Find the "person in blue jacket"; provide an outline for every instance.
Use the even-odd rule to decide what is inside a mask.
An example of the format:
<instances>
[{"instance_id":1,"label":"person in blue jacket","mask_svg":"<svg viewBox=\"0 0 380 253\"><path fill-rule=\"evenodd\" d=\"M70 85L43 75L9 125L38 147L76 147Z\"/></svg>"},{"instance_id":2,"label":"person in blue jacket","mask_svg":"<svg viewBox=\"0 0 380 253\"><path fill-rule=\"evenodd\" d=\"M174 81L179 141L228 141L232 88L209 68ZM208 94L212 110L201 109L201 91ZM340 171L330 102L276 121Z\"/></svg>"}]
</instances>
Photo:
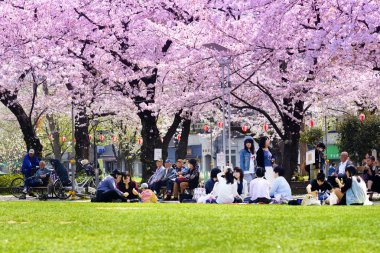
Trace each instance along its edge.
<instances>
[{"instance_id":1,"label":"person in blue jacket","mask_svg":"<svg viewBox=\"0 0 380 253\"><path fill-rule=\"evenodd\" d=\"M33 176L35 171L32 170L35 170L38 166L39 164L39 160L35 153L34 149L30 149L28 153L24 157L21 170L24 177L26 179L32 176Z\"/></svg>"},{"instance_id":2,"label":"person in blue jacket","mask_svg":"<svg viewBox=\"0 0 380 253\"><path fill-rule=\"evenodd\" d=\"M255 169L254 171L255 165L255 156L254 141L252 137L248 136L244 138L244 147L240 152L240 170L241 168L244 174L244 177L246 180L248 184L254 177Z\"/></svg>"}]
</instances>

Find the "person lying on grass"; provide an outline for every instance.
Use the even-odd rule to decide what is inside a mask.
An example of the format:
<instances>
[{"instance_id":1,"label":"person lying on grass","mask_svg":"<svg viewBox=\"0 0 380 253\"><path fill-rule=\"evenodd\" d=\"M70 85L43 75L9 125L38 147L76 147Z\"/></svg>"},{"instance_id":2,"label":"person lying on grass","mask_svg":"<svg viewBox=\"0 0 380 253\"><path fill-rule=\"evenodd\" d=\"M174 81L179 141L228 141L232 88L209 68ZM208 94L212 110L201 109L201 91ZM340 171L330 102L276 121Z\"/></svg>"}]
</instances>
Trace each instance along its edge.
<instances>
[{"instance_id":1,"label":"person lying on grass","mask_svg":"<svg viewBox=\"0 0 380 253\"><path fill-rule=\"evenodd\" d=\"M252 203L262 203L269 204L271 201L269 193L270 187L269 182L264 178L265 172L265 168L261 167L257 167L256 170L256 178L251 181L250 184L250 189L249 194L251 198L249 202Z\"/></svg>"},{"instance_id":2,"label":"person lying on grass","mask_svg":"<svg viewBox=\"0 0 380 253\"><path fill-rule=\"evenodd\" d=\"M366 200L366 188L364 180L357 176L357 171L354 165L349 165L345 170L346 179L344 185L337 177L335 182L339 185L339 189L334 189L334 193L335 193L339 200L338 205L363 205Z\"/></svg>"},{"instance_id":3,"label":"person lying on grass","mask_svg":"<svg viewBox=\"0 0 380 253\"><path fill-rule=\"evenodd\" d=\"M121 180L122 179L122 175L120 171L118 170L114 170L110 175L106 177L99 183L96 194L96 198L92 199L92 202L108 202L119 201L126 202L127 200L128 193L124 193L119 190L116 186Z\"/></svg>"},{"instance_id":4,"label":"person lying on grass","mask_svg":"<svg viewBox=\"0 0 380 253\"><path fill-rule=\"evenodd\" d=\"M39 163L39 167L35 174L32 177L26 178L24 185L25 185L24 188L23 193L20 197L20 199L26 199L26 195L27 193L30 189L30 187L34 187L47 185L50 177L50 169L49 171L46 167L46 163L44 161L40 161Z\"/></svg>"},{"instance_id":5,"label":"person lying on grass","mask_svg":"<svg viewBox=\"0 0 380 253\"><path fill-rule=\"evenodd\" d=\"M331 184L326 181L326 178L324 173L318 173L317 178L317 179L312 180L310 184L306 187L308 194L314 192L318 193L318 200L322 201L321 202L325 200L329 197L331 190L332 192L332 188Z\"/></svg>"}]
</instances>

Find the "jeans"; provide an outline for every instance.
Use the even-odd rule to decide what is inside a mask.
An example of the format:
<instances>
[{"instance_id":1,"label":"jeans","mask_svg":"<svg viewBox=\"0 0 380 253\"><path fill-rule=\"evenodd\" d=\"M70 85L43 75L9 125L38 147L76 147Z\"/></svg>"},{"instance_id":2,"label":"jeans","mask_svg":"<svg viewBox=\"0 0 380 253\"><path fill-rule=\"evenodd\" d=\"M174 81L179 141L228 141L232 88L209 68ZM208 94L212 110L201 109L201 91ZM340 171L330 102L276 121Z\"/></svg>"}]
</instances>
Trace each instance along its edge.
<instances>
[{"instance_id":1,"label":"jeans","mask_svg":"<svg viewBox=\"0 0 380 253\"><path fill-rule=\"evenodd\" d=\"M128 201L127 200L122 194L115 189L111 189L113 190L103 191L97 191L96 196L97 203L98 202L112 202L113 200L117 200L119 199L123 201L124 202Z\"/></svg>"},{"instance_id":2,"label":"jeans","mask_svg":"<svg viewBox=\"0 0 380 253\"><path fill-rule=\"evenodd\" d=\"M31 177L28 178L27 177L24 183L24 187L28 188L27 189L31 187L42 186L43 184L42 180L36 180L35 178Z\"/></svg>"},{"instance_id":3,"label":"jeans","mask_svg":"<svg viewBox=\"0 0 380 253\"><path fill-rule=\"evenodd\" d=\"M163 179L165 180L161 180L152 184L151 184L150 188L151 190L156 192L156 194L159 194L162 186L166 186L168 190L167 184L168 186L168 181L172 181L168 179Z\"/></svg>"}]
</instances>

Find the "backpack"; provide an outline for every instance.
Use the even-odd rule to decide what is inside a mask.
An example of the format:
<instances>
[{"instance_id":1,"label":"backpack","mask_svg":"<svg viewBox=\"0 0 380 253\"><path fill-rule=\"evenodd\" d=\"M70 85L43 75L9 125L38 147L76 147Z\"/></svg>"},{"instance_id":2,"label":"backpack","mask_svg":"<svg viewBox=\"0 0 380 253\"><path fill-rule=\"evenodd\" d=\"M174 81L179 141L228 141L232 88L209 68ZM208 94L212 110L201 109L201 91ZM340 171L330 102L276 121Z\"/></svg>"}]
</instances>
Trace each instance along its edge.
<instances>
[{"instance_id":1,"label":"backpack","mask_svg":"<svg viewBox=\"0 0 380 253\"><path fill-rule=\"evenodd\" d=\"M352 185L350 189L346 192L346 201L347 205L356 204L364 204L366 200L366 186L364 180L359 177L355 176L353 176L352 179ZM358 178L361 181L359 182L358 183Z\"/></svg>"}]
</instances>

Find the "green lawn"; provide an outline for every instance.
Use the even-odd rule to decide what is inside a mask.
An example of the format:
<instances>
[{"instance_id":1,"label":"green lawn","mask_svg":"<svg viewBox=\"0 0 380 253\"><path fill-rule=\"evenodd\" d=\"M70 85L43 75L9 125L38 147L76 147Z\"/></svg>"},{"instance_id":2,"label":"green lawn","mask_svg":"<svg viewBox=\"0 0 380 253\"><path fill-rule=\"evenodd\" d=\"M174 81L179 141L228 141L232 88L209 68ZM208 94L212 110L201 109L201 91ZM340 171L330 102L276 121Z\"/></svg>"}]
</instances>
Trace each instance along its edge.
<instances>
[{"instance_id":1,"label":"green lawn","mask_svg":"<svg viewBox=\"0 0 380 253\"><path fill-rule=\"evenodd\" d=\"M177 204L146 204L55 202L0 202L0 252L71 252L215 252L306 252L380 252L380 206L352 207L325 206L319 207L310 207L267 205L215 205Z\"/></svg>"}]
</instances>

